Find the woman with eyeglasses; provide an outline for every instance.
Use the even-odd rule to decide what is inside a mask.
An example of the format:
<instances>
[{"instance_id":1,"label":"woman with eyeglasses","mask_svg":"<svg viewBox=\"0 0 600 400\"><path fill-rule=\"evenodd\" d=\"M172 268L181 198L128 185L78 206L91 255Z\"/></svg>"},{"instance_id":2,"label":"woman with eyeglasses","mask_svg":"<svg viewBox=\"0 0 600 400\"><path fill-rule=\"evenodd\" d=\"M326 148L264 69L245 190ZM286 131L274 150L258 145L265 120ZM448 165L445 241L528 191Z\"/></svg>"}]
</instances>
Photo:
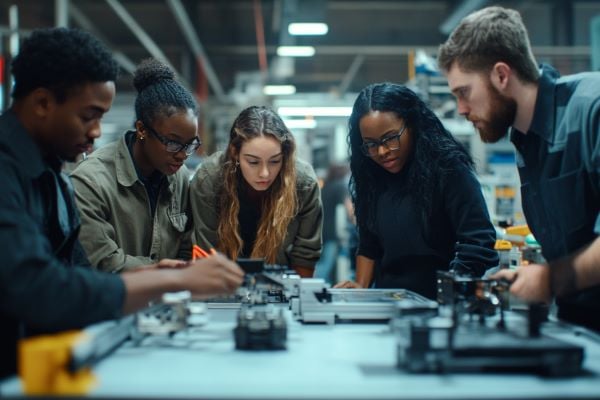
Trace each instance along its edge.
<instances>
[{"instance_id":1,"label":"woman with eyeglasses","mask_svg":"<svg viewBox=\"0 0 600 400\"><path fill-rule=\"evenodd\" d=\"M191 202L195 224L195 239L202 248L215 248L234 260L240 258L263 258L267 263L283 265L293 268L302 276L311 276L321 251L322 208L319 188L315 174L310 165L296 158L294 137L282 120L274 111L265 107L252 106L242 111L233 123L227 148L224 152L217 152L203 162L192 179L190 192Z\"/></svg>"},{"instance_id":2,"label":"woman with eyeglasses","mask_svg":"<svg viewBox=\"0 0 600 400\"><path fill-rule=\"evenodd\" d=\"M183 162L202 145L198 136L198 107L191 93L175 80L174 73L168 66L154 59L147 59L139 65L134 76L133 83L138 93L135 102L135 129L125 133L122 138L95 151L75 169L71 174L82 222L79 238L93 266L106 271L119 272L158 262L163 259L191 259L192 212L189 207L189 174Z\"/></svg>"},{"instance_id":3,"label":"woman with eyeglasses","mask_svg":"<svg viewBox=\"0 0 600 400\"><path fill-rule=\"evenodd\" d=\"M355 101L349 123L349 139L351 154L351 175L350 188L359 230L359 245L357 253L356 281L342 282L335 286L348 288L359 287L402 288L411 290L431 298L436 297L436 271L451 269L481 277L485 270L499 264L495 249L495 231L490 221L479 183L474 173L472 160L464 149L443 126L441 122L419 97L407 87L391 83L377 83L362 90Z\"/></svg>"}]
</instances>

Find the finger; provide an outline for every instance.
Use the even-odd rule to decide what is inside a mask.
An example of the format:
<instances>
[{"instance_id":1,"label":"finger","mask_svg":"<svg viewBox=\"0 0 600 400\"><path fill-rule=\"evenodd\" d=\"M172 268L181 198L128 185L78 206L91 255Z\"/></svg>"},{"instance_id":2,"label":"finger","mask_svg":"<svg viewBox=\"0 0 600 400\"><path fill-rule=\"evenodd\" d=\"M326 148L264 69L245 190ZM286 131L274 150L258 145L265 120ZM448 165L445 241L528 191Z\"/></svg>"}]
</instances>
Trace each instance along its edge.
<instances>
[{"instance_id":1,"label":"finger","mask_svg":"<svg viewBox=\"0 0 600 400\"><path fill-rule=\"evenodd\" d=\"M497 280L499 280L504 279L510 281L508 282L512 282L516 279L517 275L517 271L508 269L503 269L490 276L490 279Z\"/></svg>"},{"instance_id":2,"label":"finger","mask_svg":"<svg viewBox=\"0 0 600 400\"><path fill-rule=\"evenodd\" d=\"M223 259L222 265L228 272L229 273L239 277L241 280L245 274L245 273L238 264L231 261L227 259Z\"/></svg>"}]
</instances>

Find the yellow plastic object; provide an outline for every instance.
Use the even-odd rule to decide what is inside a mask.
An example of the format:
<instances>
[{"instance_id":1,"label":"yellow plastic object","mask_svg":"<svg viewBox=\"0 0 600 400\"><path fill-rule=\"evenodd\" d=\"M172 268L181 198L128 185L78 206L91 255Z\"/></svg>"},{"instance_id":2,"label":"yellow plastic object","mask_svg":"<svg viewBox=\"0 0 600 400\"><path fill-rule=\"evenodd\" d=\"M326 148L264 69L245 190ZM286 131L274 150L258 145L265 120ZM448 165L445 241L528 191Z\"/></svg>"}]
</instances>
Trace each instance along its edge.
<instances>
[{"instance_id":1,"label":"yellow plastic object","mask_svg":"<svg viewBox=\"0 0 600 400\"><path fill-rule=\"evenodd\" d=\"M22 381L24 393L28 395L78 395L87 393L97 382L89 368L84 368L76 372L70 372L68 368L72 347L81 340L85 340L85 334L80 331L70 331L53 335L46 335L23 339L19 343L19 374Z\"/></svg>"},{"instance_id":2,"label":"yellow plastic object","mask_svg":"<svg viewBox=\"0 0 600 400\"><path fill-rule=\"evenodd\" d=\"M514 225L516 226L507 227L506 230L506 234L509 235L519 235L524 237L530 234L531 234L531 232L528 226L529 225Z\"/></svg>"},{"instance_id":3,"label":"yellow plastic object","mask_svg":"<svg viewBox=\"0 0 600 400\"><path fill-rule=\"evenodd\" d=\"M510 241L506 240L496 240L495 245L495 250L511 250L512 246L512 244Z\"/></svg>"}]
</instances>

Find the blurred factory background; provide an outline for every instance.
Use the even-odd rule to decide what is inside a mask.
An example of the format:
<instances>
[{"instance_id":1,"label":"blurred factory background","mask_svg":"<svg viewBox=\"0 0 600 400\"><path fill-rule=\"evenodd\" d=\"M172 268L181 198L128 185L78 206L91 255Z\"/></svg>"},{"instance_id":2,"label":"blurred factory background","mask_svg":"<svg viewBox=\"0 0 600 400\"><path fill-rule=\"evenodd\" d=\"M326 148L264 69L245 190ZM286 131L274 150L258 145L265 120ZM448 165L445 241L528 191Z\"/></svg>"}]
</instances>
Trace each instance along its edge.
<instances>
[{"instance_id":1,"label":"blurred factory background","mask_svg":"<svg viewBox=\"0 0 600 400\"><path fill-rule=\"evenodd\" d=\"M206 155L224 147L232 121L242 108L252 104L267 104L280 112L297 138L300 156L313 164L321 177L331 164L343 163L347 157L347 120L353 100L360 89L373 82L390 81L408 84L420 93L443 120L447 128L467 146L477 163L492 215L496 219L520 217L512 146L507 142L483 146L471 125L455 113L455 104L444 79L435 72L435 54L439 45L462 17L476 9L493 4L514 8L520 12L529 31L535 55L539 62L550 62L564 74L600 69L600 1L572 0L534 1L434 0L55 0L0 0L2 109L8 106L10 79L6 66L17 51L19 39L35 28L61 25L78 27L92 32L111 48L122 69L117 85L118 93L112 109L104 118L103 135L98 145L114 140L133 124L134 93L131 80L135 65L144 58L153 57L168 61L200 100L203 149L188 161L192 168ZM315 32L308 32L296 23L317 23Z\"/></svg>"}]
</instances>

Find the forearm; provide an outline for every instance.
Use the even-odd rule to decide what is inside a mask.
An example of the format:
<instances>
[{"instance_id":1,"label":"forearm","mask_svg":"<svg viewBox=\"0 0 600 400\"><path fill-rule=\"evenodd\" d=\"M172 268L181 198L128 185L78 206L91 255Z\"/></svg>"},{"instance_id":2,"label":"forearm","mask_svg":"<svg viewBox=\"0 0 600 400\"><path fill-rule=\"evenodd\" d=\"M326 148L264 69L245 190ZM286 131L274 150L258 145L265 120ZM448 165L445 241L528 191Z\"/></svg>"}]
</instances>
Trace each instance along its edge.
<instances>
[{"instance_id":1,"label":"forearm","mask_svg":"<svg viewBox=\"0 0 600 400\"><path fill-rule=\"evenodd\" d=\"M369 288L371 284L373 278L373 274L374 266L375 261L364 256L358 255L356 259L356 282L363 288Z\"/></svg>"},{"instance_id":2,"label":"forearm","mask_svg":"<svg viewBox=\"0 0 600 400\"><path fill-rule=\"evenodd\" d=\"M164 292L173 292L182 290L183 286L180 281L179 276L182 274L177 270L167 270L155 269L146 271L132 272L126 272L120 275L125 283L126 292L123 312L127 314L138 310L147 306L149 302L158 299Z\"/></svg>"},{"instance_id":3,"label":"forearm","mask_svg":"<svg viewBox=\"0 0 600 400\"><path fill-rule=\"evenodd\" d=\"M584 289L592 286L600 284L600 238L596 238L593 242L579 250L572 255L556 261L550 264L551 269L552 289L554 294L560 296L576 290Z\"/></svg>"}]
</instances>

